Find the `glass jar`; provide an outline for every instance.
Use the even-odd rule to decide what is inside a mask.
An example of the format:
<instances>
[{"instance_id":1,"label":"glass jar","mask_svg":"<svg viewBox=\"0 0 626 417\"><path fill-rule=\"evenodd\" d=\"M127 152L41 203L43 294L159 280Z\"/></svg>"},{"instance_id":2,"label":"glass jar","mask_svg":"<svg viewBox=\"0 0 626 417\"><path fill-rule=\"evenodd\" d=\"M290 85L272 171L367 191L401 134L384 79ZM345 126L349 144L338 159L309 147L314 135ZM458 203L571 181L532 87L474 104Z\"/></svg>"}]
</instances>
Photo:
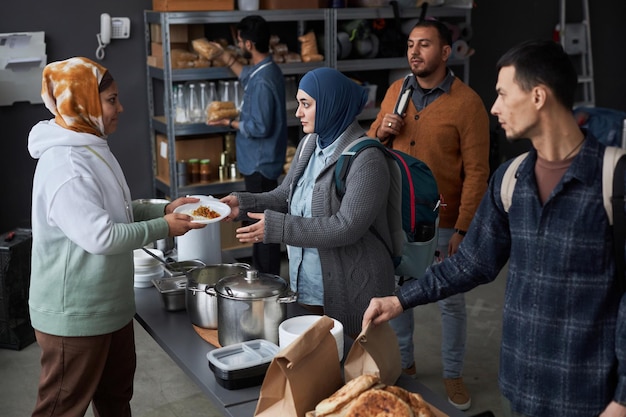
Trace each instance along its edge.
<instances>
[{"instance_id":1,"label":"glass jar","mask_svg":"<svg viewBox=\"0 0 626 417\"><path fill-rule=\"evenodd\" d=\"M187 166L187 162L184 160L180 160L178 161L177 162L177 177L178 185L179 187L187 185L189 177L188 172Z\"/></svg>"},{"instance_id":2,"label":"glass jar","mask_svg":"<svg viewBox=\"0 0 626 417\"><path fill-rule=\"evenodd\" d=\"M210 180L211 169L210 168L210 159L202 159L199 164L200 166L200 181L203 182L209 182Z\"/></svg>"},{"instance_id":3,"label":"glass jar","mask_svg":"<svg viewBox=\"0 0 626 417\"><path fill-rule=\"evenodd\" d=\"M200 163L199 159L195 158L193 158L188 160L188 170L190 175L189 178L189 182L192 183L196 183L200 182Z\"/></svg>"}]
</instances>

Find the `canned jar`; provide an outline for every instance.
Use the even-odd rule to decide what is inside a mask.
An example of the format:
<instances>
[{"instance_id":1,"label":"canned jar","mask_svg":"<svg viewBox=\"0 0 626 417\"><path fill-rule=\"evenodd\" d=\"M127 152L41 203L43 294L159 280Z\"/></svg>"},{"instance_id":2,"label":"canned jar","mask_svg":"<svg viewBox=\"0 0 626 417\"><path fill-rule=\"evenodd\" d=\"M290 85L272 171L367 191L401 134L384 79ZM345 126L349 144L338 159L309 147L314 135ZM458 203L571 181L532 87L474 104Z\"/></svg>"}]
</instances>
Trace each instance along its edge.
<instances>
[{"instance_id":1,"label":"canned jar","mask_svg":"<svg viewBox=\"0 0 626 417\"><path fill-rule=\"evenodd\" d=\"M228 180L227 171L227 166L225 165L220 165L218 168L218 176L220 181L225 181L227 178Z\"/></svg>"},{"instance_id":2,"label":"canned jar","mask_svg":"<svg viewBox=\"0 0 626 417\"><path fill-rule=\"evenodd\" d=\"M230 172L230 178L233 179L237 179L239 175L238 176L238 172L237 167L235 163L231 163L229 166Z\"/></svg>"},{"instance_id":3,"label":"canned jar","mask_svg":"<svg viewBox=\"0 0 626 417\"><path fill-rule=\"evenodd\" d=\"M200 163L199 159L194 158L188 160L188 167L190 183L195 183L200 182Z\"/></svg>"},{"instance_id":4,"label":"canned jar","mask_svg":"<svg viewBox=\"0 0 626 417\"><path fill-rule=\"evenodd\" d=\"M201 160L200 161L200 181L203 182L209 182L210 180L211 169L210 168L210 159L203 159Z\"/></svg>"},{"instance_id":5,"label":"canned jar","mask_svg":"<svg viewBox=\"0 0 626 417\"><path fill-rule=\"evenodd\" d=\"M178 186L186 186L188 182L187 162L183 160L179 160L178 162L177 160L177 170Z\"/></svg>"}]
</instances>

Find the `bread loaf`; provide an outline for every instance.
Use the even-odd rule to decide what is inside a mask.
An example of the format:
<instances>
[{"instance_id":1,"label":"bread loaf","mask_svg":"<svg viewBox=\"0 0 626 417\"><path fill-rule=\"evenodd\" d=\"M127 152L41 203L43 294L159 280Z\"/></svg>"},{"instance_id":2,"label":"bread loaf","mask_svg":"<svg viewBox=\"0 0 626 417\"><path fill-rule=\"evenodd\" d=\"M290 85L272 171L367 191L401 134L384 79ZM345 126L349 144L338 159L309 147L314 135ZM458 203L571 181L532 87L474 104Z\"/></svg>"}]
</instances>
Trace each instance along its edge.
<instances>
[{"instance_id":1,"label":"bread loaf","mask_svg":"<svg viewBox=\"0 0 626 417\"><path fill-rule=\"evenodd\" d=\"M207 108L207 121L212 121L224 119L233 119L238 116L238 112L236 108L234 103L229 101L228 102L220 101L211 102Z\"/></svg>"},{"instance_id":2,"label":"bread loaf","mask_svg":"<svg viewBox=\"0 0 626 417\"><path fill-rule=\"evenodd\" d=\"M365 374L353 379L346 384L325 400L323 400L315 406L316 417L331 417L331 413L337 412L343 408L362 393L379 382L379 378L374 375Z\"/></svg>"},{"instance_id":3,"label":"bread loaf","mask_svg":"<svg viewBox=\"0 0 626 417\"><path fill-rule=\"evenodd\" d=\"M207 60L212 60L216 58L221 55L224 51L221 45L217 43L208 41L205 37L191 40L192 46L194 51Z\"/></svg>"},{"instance_id":4,"label":"bread loaf","mask_svg":"<svg viewBox=\"0 0 626 417\"><path fill-rule=\"evenodd\" d=\"M436 416L420 395L397 386L388 386L380 383L379 377L374 375L361 375L346 384L329 397L317 404L314 411L307 413L307 417L432 417Z\"/></svg>"}]
</instances>

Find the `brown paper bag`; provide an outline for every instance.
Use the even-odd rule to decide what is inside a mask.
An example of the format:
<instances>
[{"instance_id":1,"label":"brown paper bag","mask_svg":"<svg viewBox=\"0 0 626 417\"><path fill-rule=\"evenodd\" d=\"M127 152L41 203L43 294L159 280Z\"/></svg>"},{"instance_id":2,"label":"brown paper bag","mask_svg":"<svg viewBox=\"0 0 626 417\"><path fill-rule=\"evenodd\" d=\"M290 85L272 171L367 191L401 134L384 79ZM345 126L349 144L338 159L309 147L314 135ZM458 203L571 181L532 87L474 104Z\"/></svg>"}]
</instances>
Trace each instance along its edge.
<instances>
[{"instance_id":1,"label":"brown paper bag","mask_svg":"<svg viewBox=\"0 0 626 417\"><path fill-rule=\"evenodd\" d=\"M382 383L389 385L394 385L400 376L402 371L399 347L396 334L387 322L377 325L369 325L362 331L354 342L346 358L344 365L344 374L346 383L355 378L363 374L375 374L379 376Z\"/></svg>"},{"instance_id":2,"label":"brown paper bag","mask_svg":"<svg viewBox=\"0 0 626 417\"><path fill-rule=\"evenodd\" d=\"M334 324L333 319L324 316L310 328L282 351L277 354L271 362L260 390L260 395L254 415L265 417L304 417L306 412L313 409L323 399L331 395L343 384L339 362L336 342L330 331Z\"/></svg>"}]
</instances>

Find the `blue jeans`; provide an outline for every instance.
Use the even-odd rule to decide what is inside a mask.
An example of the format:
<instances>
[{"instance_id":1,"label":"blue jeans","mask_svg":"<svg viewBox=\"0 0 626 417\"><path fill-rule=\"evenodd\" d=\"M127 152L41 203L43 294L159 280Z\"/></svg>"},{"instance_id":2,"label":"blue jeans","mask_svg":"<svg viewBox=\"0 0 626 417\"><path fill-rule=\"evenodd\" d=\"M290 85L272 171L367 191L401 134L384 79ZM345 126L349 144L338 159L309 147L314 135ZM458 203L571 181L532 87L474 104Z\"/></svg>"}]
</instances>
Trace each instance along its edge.
<instances>
[{"instance_id":1,"label":"blue jeans","mask_svg":"<svg viewBox=\"0 0 626 417\"><path fill-rule=\"evenodd\" d=\"M441 351L442 355L443 373L443 378L454 378L461 377L465 352L466 332L466 320L465 297L462 293L437 301L442 315L442 346ZM414 320L413 309L408 309L396 318L392 319L389 323L396 333L400 349L402 368L408 368L415 361L413 340L414 326ZM438 249L441 259L447 255L448 249L448 243L454 232L453 229L439 228Z\"/></svg>"}]
</instances>

